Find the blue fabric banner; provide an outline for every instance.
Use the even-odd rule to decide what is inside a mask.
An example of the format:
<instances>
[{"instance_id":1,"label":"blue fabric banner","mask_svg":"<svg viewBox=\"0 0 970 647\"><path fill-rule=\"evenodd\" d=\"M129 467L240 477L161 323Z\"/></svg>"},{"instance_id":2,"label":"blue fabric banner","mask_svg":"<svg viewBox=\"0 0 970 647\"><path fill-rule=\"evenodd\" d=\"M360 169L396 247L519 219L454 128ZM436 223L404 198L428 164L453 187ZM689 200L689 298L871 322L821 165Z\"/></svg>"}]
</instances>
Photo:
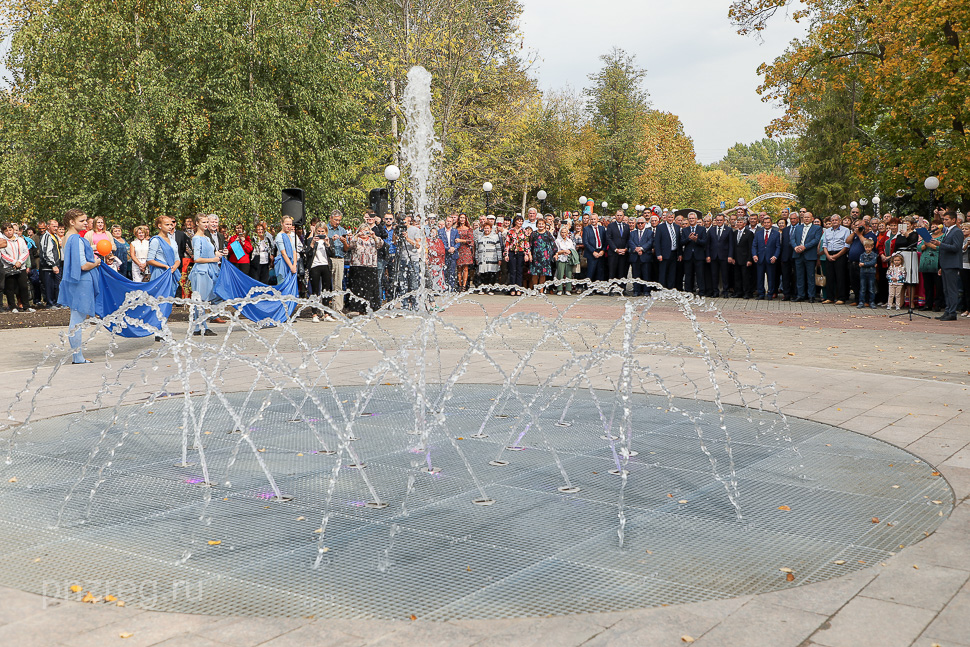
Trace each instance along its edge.
<instances>
[{"instance_id":1,"label":"blue fabric banner","mask_svg":"<svg viewBox=\"0 0 970 647\"><path fill-rule=\"evenodd\" d=\"M246 275L229 262L223 262L214 290L216 294L224 300L267 294L298 296L296 274L288 273L282 284L275 286L268 286ZM251 321L258 322L266 320L285 321L292 315L296 304L292 302L285 303L281 301L268 300L242 306L240 313Z\"/></svg>"},{"instance_id":2,"label":"blue fabric banner","mask_svg":"<svg viewBox=\"0 0 970 647\"><path fill-rule=\"evenodd\" d=\"M102 319L118 311L129 293L140 290L157 299L168 298L175 296L176 283L171 272L156 270L150 282L134 282L124 277L103 262L93 270L94 278L99 287L95 304L96 315ZM143 337L155 334L162 327L157 311L149 306L136 306L126 311L126 318L142 321L149 329L136 325L128 324L124 326L115 323L108 327L113 333L126 337ZM171 315L172 303L158 305L163 318L167 319Z\"/></svg>"}]
</instances>

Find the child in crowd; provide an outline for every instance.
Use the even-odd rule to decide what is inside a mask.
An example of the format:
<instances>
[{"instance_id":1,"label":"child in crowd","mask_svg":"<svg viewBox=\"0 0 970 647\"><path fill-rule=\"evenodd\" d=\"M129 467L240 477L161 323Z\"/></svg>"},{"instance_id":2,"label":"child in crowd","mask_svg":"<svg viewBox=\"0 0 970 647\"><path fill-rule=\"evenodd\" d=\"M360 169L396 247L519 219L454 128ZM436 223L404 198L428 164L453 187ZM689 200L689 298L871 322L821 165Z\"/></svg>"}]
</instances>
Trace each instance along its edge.
<instances>
[{"instance_id":1,"label":"child in crowd","mask_svg":"<svg viewBox=\"0 0 970 647\"><path fill-rule=\"evenodd\" d=\"M868 306L873 309L876 307L875 302L875 287L877 255L874 250L875 243L872 239L866 238L863 243L864 245L864 251L861 255L859 264L860 268L860 293L857 308L862 308Z\"/></svg>"},{"instance_id":2,"label":"child in crowd","mask_svg":"<svg viewBox=\"0 0 970 647\"><path fill-rule=\"evenodd\" d=\"M903 289L906 278L906 271L902 255L898 253L892 256L889 267L887 270L887 277L889 285L889 297L886 309L892 309L895 305L895 310L899 310L903 300Z\"/></svg>"}]
</instances>

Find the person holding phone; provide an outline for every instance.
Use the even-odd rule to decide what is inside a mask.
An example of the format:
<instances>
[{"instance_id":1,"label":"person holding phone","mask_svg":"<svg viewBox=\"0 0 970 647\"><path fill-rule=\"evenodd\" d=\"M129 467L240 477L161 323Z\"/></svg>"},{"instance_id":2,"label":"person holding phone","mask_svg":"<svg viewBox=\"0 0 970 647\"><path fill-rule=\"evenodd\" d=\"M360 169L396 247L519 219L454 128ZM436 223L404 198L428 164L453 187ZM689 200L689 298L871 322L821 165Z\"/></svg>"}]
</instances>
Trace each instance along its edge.
<instances>
[{"instance_id":1,"label":"person holding phone","mask_svg":"<svg viewBox=\"0 0 970 647\"><path fill-rule=\"evenodd\" d=\"M310 293L315 296L319 296L324 292L332 292L332 279L330 263L330 256L332 252L326 223L320 222L315 225L312 237L309 244L310 263L309 278ZM316 307L313 317L313 322L319 322L321 315L325 321L335 321L334 317L330 313ZM326 298L321 304L328 308L332 308L332 298Z\"/></svg>"}]
</instances>

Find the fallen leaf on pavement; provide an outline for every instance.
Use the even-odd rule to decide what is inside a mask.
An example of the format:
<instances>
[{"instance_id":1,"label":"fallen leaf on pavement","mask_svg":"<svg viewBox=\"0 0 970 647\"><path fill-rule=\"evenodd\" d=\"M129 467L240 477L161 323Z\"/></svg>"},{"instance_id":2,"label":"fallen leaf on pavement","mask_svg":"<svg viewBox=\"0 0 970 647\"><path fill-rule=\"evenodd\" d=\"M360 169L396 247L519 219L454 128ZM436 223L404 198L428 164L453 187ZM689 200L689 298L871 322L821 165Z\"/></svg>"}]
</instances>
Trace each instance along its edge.
<instances>
[{"instance_id":1,"label":"fallen leaf on pavement","mask_svg":"<svg viewBox=\"0 0 970 647\"><path fill-rule=\"evenodd\" d=\"M694 638L688 635L684 635L681 637L681 641L689 644L695 642Z\"/></svg>"},{"instance_id":2,"label":"fallen leaf on pavement","mask_svg":"<svg viewBox=\"0 0 970 647\"><path fill-rule=\"evenodd\" d=\"M778 507L778 510L785 511L790 511L791 509L790 507L786 505L783 505Z\"/></svg>"},{"instance_id":3,"label":"fallen leaf on pavement","mask_svg":"<svg viewBox=\"0 0 970 647\"><path fill-rule=\"evenodd\" d=\"M870 521L874 524L878 524L879 522L879 518L877 517L873 517Z\"/></svg>"},{"instance_id":4,"label":"fallen leaf on pavement","mask_svg":"<svg viewBox=\"0 0 970 647\"><path fill-rule=\"evenodd\" d=\"M206 543L211 546L219 545L221 544L221 540L211 540Z\"/></svg>"},{"instance_id":5,"label":"fallen leaf on pavement","mask_svg":"<svg viewBox=\"0 0 970 647\"><path fill-rule=\"evenodd\" d=\"M129 638L133 636L133 633L129 632L124 632L120 634L119 633L119 637L123 639Z\"/></svg>"}]
</instances>

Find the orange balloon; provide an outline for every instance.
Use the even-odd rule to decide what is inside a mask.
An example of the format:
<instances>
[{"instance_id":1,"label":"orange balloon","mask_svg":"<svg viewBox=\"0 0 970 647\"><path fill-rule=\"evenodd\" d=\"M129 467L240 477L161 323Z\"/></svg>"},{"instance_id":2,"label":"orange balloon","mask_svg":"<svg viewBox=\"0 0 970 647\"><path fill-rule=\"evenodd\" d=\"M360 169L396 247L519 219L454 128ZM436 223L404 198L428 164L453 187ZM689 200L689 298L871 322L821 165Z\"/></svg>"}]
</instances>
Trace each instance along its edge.
<instances>
[{"instance_id":1,"label":"orange balloon","mask_svg":"<svg viewBox=\"0 0 970 647\"><path fill-rule=\"evenodd\" d=\"M96 247L98 253L103 256L107 256L111 253L112 249L111 242L105 239L101 239L103 240L98 241Z\"/></svg>"}]
</instances>

